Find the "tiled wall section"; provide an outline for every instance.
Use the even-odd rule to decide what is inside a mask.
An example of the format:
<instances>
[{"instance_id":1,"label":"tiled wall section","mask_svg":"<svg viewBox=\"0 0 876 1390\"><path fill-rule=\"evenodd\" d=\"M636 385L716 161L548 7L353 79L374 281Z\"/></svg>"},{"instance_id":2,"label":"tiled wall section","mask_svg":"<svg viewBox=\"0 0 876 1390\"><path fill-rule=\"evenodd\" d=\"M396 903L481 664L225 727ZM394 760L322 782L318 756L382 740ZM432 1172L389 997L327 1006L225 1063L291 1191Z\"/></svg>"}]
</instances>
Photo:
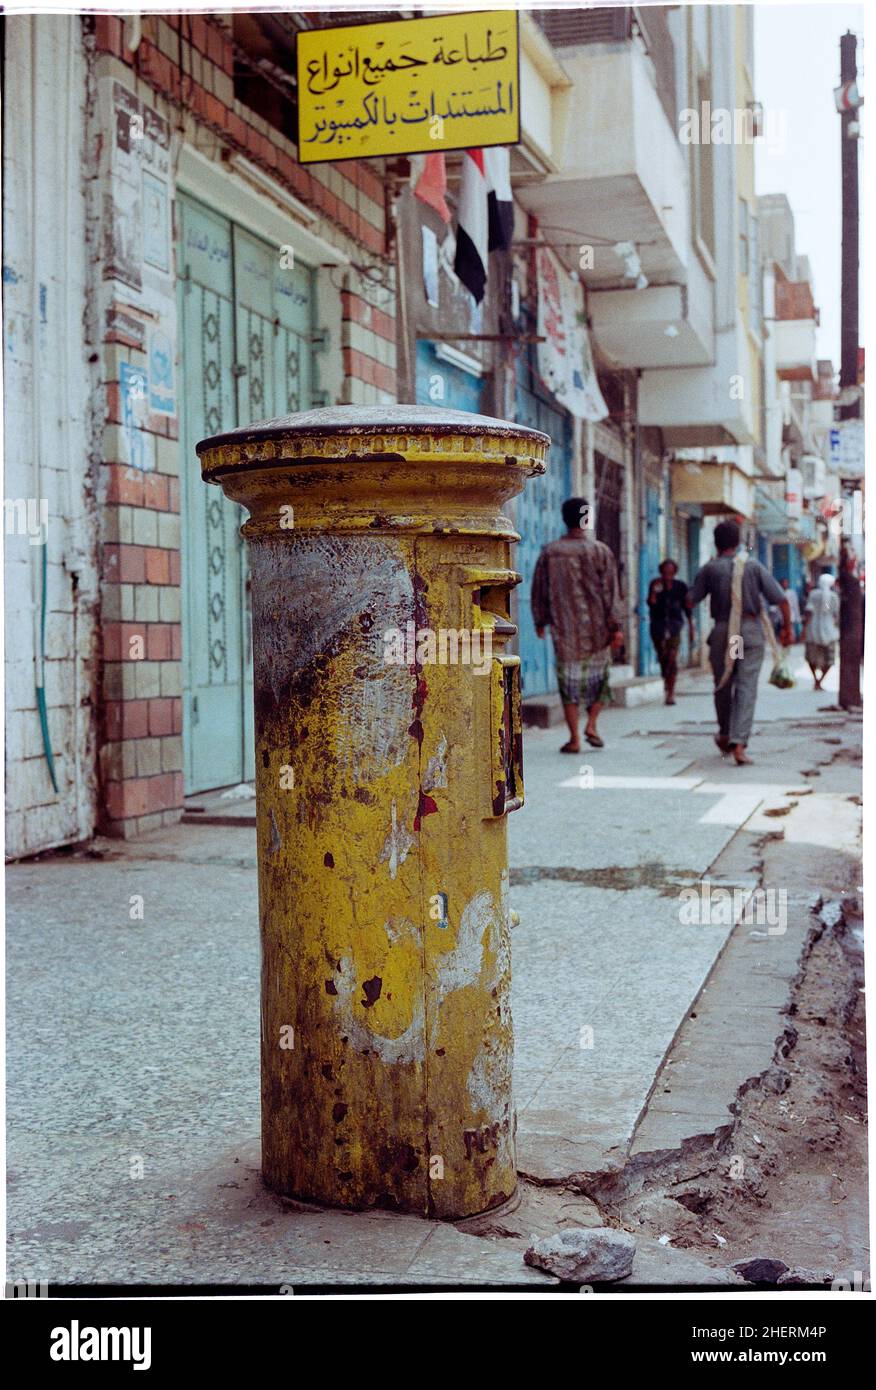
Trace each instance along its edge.
<instances>
[{"instance_id":1,"label":"tiled wall section","mask_svg":"<svg viewBox=\"0 0 876 1390\"><path fill-rule=\"evenodd\" d=\"M180 538L178 452L174 441L159 437L156 441L156 472L143 472L115 462L103 464L105 487L103 562L103 657L104 739L100 754L108 828L139 832L160 826L182 803L182 754ZM107 436L113 437L113 424L108 425Z\"/></svg>"}]
</instances>

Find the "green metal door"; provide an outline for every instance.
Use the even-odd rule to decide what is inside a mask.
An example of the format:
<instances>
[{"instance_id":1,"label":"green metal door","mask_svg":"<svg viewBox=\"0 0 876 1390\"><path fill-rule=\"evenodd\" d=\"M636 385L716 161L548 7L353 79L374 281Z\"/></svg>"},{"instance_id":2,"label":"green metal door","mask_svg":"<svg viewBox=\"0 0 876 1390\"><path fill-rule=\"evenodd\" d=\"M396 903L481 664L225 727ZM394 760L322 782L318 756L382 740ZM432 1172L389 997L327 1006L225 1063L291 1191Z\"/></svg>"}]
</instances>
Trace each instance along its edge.
<instances>
[{"instance_id":1,"label":"green metal door","mask_svg":"<svg viewBox=\"0 0 876 1390\"><path fill-rule=\"evenodd\" d=\"M304 409L313 404L313 273L307 266L284 267L280 252L192 199L180 198L179 312L182 372L181 456L183 460L182 513L184 758L187 795L253 778L254 772L249 582L245 546L238 533L246 512L200 481L193 448L200 438L247 423Z\"/></svg>"}]
</instances>

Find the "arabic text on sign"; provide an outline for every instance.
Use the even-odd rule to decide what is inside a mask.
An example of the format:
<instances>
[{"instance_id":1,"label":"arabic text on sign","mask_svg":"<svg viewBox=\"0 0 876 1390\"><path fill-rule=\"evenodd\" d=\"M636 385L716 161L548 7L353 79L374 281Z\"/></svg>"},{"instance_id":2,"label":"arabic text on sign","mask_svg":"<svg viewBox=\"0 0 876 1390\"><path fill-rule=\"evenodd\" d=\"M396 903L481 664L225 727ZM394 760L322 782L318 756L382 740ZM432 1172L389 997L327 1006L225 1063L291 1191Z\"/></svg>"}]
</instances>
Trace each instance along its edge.
<instances>
[{"instance_id":1,"label":"arabic text on sign","mask_svg":"<svg viewBox=\"0 0 876 1390\"><path fill-rule=\"evenodd\" d=\"M298 38L299 156L304 163L331 158L352 158L516 143L519 138L518 64L518 16L514 11L457 15L301 32Z\"/></svg>"}]
</instances>

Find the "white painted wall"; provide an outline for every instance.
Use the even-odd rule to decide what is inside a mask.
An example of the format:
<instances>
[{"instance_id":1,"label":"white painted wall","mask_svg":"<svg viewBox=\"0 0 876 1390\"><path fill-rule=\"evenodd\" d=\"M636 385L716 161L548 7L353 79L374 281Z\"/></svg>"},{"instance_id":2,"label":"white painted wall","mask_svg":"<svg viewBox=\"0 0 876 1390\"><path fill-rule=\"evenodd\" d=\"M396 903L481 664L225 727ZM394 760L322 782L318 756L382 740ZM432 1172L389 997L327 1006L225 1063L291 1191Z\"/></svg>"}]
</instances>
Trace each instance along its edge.
<instances>
[{"instance_id":1,"label":"white painted wall","mask_svg":"<svg viewBox=\"0 0 876 1390\"><path fill-rule=\"evenodd\" d=\"M594 45L563 51L563 66L575 84L559 179L590 184L582 194L605 220L615 224L622 197L635 220L629 223L628 239L648 241L665 237L673 259L683 265L687 254L689 218L687 201L681 194L685 181L685 158L675 132L667 120L643 54L632 44L613 46ZM649 252L645 247L642 259L647 267Z\"/></svg>"},{"instance_id":2,"label":"white painted wall","mask_svg":"<svg viewBox=\"0 0 876 1390\"><path fill-rule=\"evenodd\" d=\"M13 505L5 506L6 854L13 857L89 837L95 826L93 655L98 587L95 517L91 498L92 388L86 325L87 246L84 190L86 67L79 16L7 17L4 86L4 502L29 501L35 518L44 502L48 520L44 529L47 587L45 686L59 791L53 790L45 760L35 695L43 547L16 530Z\"/></svg>"},{"instance_id":3,"label":"white painted wall","mask_svg":"<svg viewBox=\"0 0 876 1390\"><path fill-rule=\"evenodd\" d=\"M700 444L715 444L722 430L744 445L751 445L757 433L747 331L737 304L738 265L736 148L731 144L713 145L716 205L715 226L714 344L711 365L704 367L643 371L639 384L639 423L671 430L675 427L701 431ZM704 57L709 53L713 109L735 109L734 7L712 6L707 17L703 7L693 8L694 39ZM700 274L696 297L701 307L708 299L708 280ZM707 51L708 29L711 28L711 44Z\"/></svg>"},{"instance_id":4,"label":"white painted wall","mask_svg":"<svg viewBox=\"0 0 876 1390\"><path fill-rule=\"evenodd\" d=\"M778 320L772 325L775 334L776 352L777 370L808 369L814 376L816 371L816 327L814 318L792 320Z\"/></svg>"}]
</instances>

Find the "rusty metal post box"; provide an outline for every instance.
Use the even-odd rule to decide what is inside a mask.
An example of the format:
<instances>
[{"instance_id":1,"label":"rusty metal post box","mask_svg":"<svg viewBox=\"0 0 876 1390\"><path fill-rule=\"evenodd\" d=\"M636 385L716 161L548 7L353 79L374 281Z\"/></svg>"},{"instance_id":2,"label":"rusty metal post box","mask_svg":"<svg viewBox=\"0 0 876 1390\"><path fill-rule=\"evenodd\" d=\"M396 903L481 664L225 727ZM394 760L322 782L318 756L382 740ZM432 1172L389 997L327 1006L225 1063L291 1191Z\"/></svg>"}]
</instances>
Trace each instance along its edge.
<instances>
[{"instance_id":1,"label":"rusty metal post box","mask_svg":"<svg viewBox=\"0 0 876 1390\"><path fill-rule=\"evenodd\" d=\"M434 407L318 409L222 434L197 445L204 478L246 508L252 586L259 900L262 947L261 1043L263 1176L271 1188L296 1198L352 1208L379 1207L455 1220L503 1204L515 1191L509 886L505 816L523 802L519 657L510 653L513 528L501 507L545 467L548 436L512 423Z\"/></svg>"}]
</instances>

